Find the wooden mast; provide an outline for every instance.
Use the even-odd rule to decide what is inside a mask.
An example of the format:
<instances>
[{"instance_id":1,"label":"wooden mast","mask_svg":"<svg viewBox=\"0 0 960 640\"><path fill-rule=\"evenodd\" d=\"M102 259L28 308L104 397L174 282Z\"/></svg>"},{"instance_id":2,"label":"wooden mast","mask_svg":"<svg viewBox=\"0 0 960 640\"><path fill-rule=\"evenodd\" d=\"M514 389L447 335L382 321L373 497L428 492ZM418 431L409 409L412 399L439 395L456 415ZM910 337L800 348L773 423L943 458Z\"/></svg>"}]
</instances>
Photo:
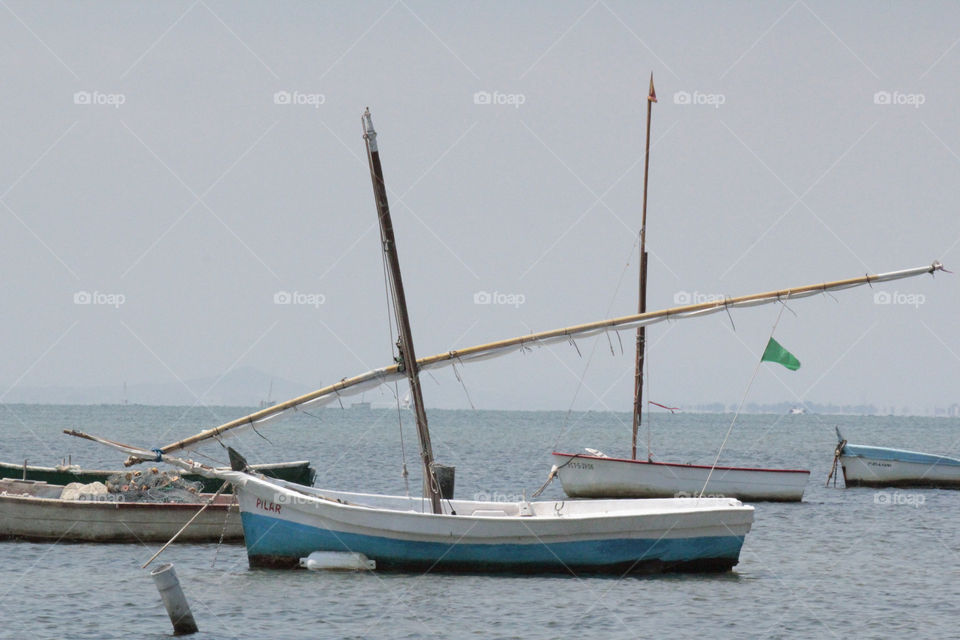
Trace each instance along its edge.
<instances>
[{"instance_id":1,"label":"wooden mast","mask_svg":"<svg viewBox=\"0 0 960 640\"><path fill-rule=\"evenodd\" d=\"M424 479L424 495L429 497L434 515L442 513L440 489L434 470L434 460L419 377L419 369L413 343L392 223L376 138L369 109L365 109L362 119L365 140L380 228L383 250L386 256L399 334L398 346L399 356L398 363L405 371L409 384L416 421Z\"/></svg>"},{"instance_id":2,"label":"wooden mast","mask_svg":"<svg viewBox=\"0 0 960 640\"><path fill-rule=\"evenodd\" d=\"M646 138L642 214L640 233L640 257L638 314L646 313L647 275L647 253L645 247L647 201L652 104L657 101L653 81L653 76L651 72L648 98L646 128ZM631 451L632 459L637 460L637 437L642 417L643 399L643 374L645 354L645 326L640 326L637 330L637 340L634 399L632 430L632 444Z\"/></svg>"}]
</instances>

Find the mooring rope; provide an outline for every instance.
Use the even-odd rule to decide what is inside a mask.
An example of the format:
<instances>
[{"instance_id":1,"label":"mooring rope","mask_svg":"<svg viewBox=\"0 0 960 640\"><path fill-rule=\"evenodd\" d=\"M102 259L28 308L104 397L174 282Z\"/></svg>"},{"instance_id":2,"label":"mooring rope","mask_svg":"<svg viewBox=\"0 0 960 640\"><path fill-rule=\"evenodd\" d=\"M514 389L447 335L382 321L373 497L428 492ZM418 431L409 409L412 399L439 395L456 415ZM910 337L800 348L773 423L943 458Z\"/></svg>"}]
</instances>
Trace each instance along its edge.
<instances>
[{"instance_id":1,"label":"mooring rope","mask_svg":"<svg viewBox=\"0 0 960 640\"><path fill-rule=\"evenodd\" d=\"M214 568L221 548L224 540L228 522L231 514L231 508L235 503L239 508L238 501L235 494L234 494L232 503L227 508L221 532L215 552L210 568Z\"/></svg>"},{"instance_id":2,"label":"mooring rope","mask_svg":"<svg viewBox=\"0 0 960 640\"><path fill-rule=\"evenodd\" d=\"M212 496L169 540L145 563L141 567L142 570L148 566L164 551L205 511L207 507L214 503L216 499L227 487L231 483L224 481L220 488Z\"/></svg>"},{"instance_id":3,"label":"mooring rope","mask_svg":"<svg viewBox=\"0 0 960 640\"><path fill-rule=\"evenodd\" d=\"M839 464L839 460L848 441L840 436L839 430L837 427L837 433L840 440L835 449L835 453L831 470L826 481L825 486L829 486L831 478L833 479L834 487L836 487L837 477L839 474L837 472Z\"/></svg>"},{"instance_id":4,"label":"mooring rope","mask_svg":"<svg viewBox=\"0 0 960 640\"><path fill-rule=\"evenodd\" d=\"M559 466L553 465L547 479L541 487L534 492L531 497L534 498L538 497L550 484L556 477L560 469L561 469L569 464L580 455L576 454Z\"/></svg>"},{"instance_id":5,"label":"mooring rope","mask_svg":"<svg viewBox=\"0 0 960 640\"><path fill-rule=\"evenodd\" d=\"M698 498L702 498L717 465L721 454L733 429L751 387L759 371L763 362L762 357L758 360L757 364L738 406L734 416L714 460L703 487ZM772 337L782 316L783 311L786 306L782 304L776 320L771 330L768 340Z\"/></svg>"}]
</instances>

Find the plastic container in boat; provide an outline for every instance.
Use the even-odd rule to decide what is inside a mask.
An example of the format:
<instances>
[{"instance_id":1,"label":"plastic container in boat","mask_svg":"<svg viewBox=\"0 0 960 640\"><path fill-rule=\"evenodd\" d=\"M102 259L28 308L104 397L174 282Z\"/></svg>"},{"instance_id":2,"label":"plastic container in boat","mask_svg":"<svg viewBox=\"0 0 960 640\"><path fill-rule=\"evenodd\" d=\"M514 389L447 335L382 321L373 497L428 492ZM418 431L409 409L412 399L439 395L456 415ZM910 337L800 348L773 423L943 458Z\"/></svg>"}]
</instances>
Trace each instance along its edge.
<instances>
[{"instance_id":1,"label":"plastic container in boat","mask_svg":"<svg viewBox=\"0 0 960 640\"><path fill-rule=\"evenodd\" d=\"M355 552L314 551L306 558L300 558L300 566L312 570L352 571L371 570L376 569L376 563L363 554Z\"/></svg>"}]
</instances>

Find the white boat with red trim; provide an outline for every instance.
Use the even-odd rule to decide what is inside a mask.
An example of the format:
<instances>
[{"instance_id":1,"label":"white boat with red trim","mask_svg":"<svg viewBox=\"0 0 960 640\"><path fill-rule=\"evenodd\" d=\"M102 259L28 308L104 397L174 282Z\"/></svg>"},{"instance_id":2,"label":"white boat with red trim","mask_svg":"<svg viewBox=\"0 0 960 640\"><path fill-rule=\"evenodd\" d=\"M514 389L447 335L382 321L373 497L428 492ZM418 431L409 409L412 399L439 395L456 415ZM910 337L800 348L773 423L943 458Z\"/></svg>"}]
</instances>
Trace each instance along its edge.
<instances>
[{"instance_id":1,"label":"white boat with red trim","mask_svg":"<svg viewBox=\"0 0 960 640\"><path fill-rule=\"evenodd\" d=\"M809 470L772 469L697 465L616 458L590 454L576 454L553 452L554 462L565 493L572 498L647 498L688 497L701 495L721 496L750 501L801 501L810 474Z\"/></svg>"}]
</instances>

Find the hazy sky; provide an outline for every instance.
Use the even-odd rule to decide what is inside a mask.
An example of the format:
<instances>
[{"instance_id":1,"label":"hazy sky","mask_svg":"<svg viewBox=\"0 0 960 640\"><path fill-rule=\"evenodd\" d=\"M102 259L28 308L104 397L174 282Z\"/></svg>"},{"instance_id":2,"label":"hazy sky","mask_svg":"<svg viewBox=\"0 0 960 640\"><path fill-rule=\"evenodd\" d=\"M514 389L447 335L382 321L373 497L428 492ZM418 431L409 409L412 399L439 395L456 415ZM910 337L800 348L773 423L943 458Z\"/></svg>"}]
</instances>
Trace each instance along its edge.
<instances>
[{"instance_id":1,"label":"hazy sky","mask_svg":"<svg viewBox=\"0 0 960 640\"><path fill-rule=\"evenodd\" d=\"M419 355L635 311L646 85L653 70L659 101L654 107L649 206L650 310L672 305L684 296L735 295L927 264L936 259L960 268L960 129L958 125L960 11L954 3L787 3L485 2L254 3L250 2L4 2L0 8L0 296L0 393L19 386L94 385L186 380L250 366L312 387L389 363L391 359L376 216L359 124L368 105L377 128ZM940 275L792 303L775 336L804 363L796 374L765 364L747 401L867 403L916 408L959 401L958 276ZM632 336L612 355L606 339L540 351L475 365L461 373L478 408L566 409L580 386L576 408L627 410L631 401ZM778 312L769 307L734 312L735 332L725 314L650 329L650 398L669 405L739 401ZM469 402L451 372L424 384L428 406L467 407ZM478 292L497 293L490 304L475 304ZM891 293L889 305L874 302L880 291Z\"/></svg>"}]
</instances>

